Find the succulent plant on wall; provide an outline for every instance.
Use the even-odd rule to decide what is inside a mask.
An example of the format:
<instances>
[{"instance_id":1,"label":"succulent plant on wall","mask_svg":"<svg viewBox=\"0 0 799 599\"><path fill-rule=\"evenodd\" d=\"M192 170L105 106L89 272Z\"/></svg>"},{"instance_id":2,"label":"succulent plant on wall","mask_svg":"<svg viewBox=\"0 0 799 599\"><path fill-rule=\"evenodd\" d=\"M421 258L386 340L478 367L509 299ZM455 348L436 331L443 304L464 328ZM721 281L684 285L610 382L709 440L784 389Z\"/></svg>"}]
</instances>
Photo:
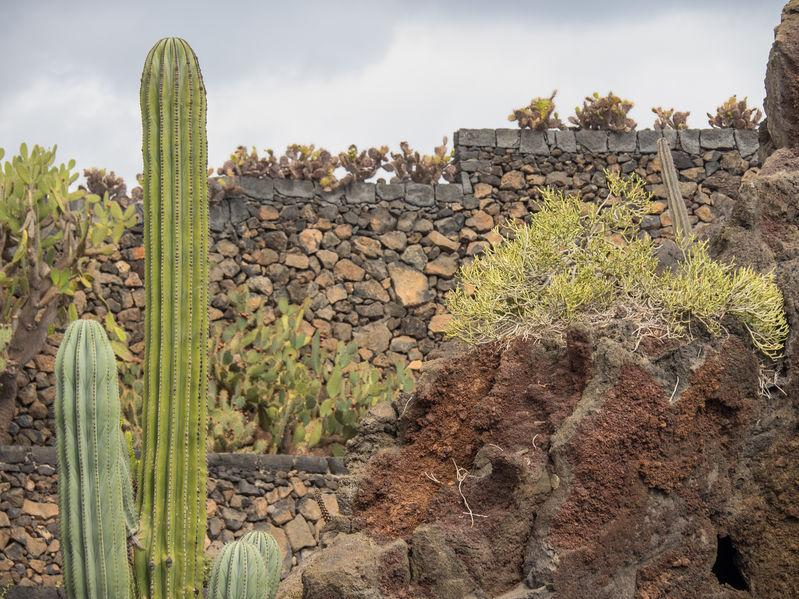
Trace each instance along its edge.
<instances>
[{"instance_id":1,"label":"succulent plant on wall","mask_svg":"<svg viewBox=\"0 0 799 599\"><path fill-rule=\"evenodd\" d=\"M134 566L139 596L151 599L172 599L195 598L201 593L203 578L203 549L206 525L206 393L208 277L208 216L206 114L205 90L196 55L185 41L171 37L158 42L149 53L143 71L140 96L143 125L145 263L146 306L144 375L142 421L143 443L138 479L138 505L142 548L135 551Z\"/></svg>"},{"instance_id":2,"label":"succulent plant on wall","mask_svg":"<svg viewBox=\"0 0 799 599\"><path fill-rule=\"evenodd\" d=\"M89 320L76 320L68 327L56 357L56 400L55 404L56 446L59 471L59 501L61 545L65 589L70 599L126 599L130 596L131 580L128 564L127 542L128 534L135 532L136 525L127 450L120 426L120 409L114 351L100 323Z\"/></svg>"}]
</instances>

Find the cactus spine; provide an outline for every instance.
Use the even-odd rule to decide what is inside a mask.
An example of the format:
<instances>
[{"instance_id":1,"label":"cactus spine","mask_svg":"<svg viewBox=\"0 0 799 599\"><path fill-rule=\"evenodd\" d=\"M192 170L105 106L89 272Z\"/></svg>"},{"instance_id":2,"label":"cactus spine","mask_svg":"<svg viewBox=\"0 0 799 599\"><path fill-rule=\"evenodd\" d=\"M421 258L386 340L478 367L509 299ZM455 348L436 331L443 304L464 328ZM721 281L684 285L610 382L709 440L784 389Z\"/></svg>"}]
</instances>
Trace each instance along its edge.
<instances>
[{"instance_id":1,"label":"cactus spine","mask_svg":"<svg viewBox=\"0 0 799 599\"><path fill-rule=\"evenodd\" d=\"M150 599L193 599L201 593L203 578L202 554L206 527L205 497L206 473L206 381L208 324L207 311L208 196L207 190L206 94L197 59L187 42L173 37L160 40L150 51L143 70L140 97L143 126L145 269L146 298L143 415L143 446L139 469L137 502L142 549L136 551L134 561L135 575L139 597Z\"/></svg>"},{"instance_id":2,"label":"cactus spine","mask_svg":"<svg viewBox=\"0 0 799 599\"><path fill-rule=\"evenodd\" d=\"M264 596L267 599L275 599L280 581L282 566L282 559L280 550L278 544L272 536L262 531L254 530L241 537L241 541L253 545L258 551L266 567L267 576L266 593Z\"/></svg>"},{"instance_id":3,"label":"cactus spine","mask_svg":"<svg viewBox=\"0 0 799 599\"><path fill-rule=\"evenodd\" d=\"M238 540L226 544L216 559L213 565L209 587L208 599L264 599L267 582L267 573L265 564L257 548L253 545L242 540Z\"/></svg>"},{"instance_id":4,"label":"cactus spine","mask_svg":"<svg viewBox=\"0 0 799 599\"><path fill-rule=\"evenodd\" d=\"M59 498L61 545L65 589L70 599L127 599L130 595L131 578L128 565L127 536L135 531L135 519L127 450L120 426L121 413L118 395L115 356L103 328L96 321L78 320L70 324L59 348L56 360L56 400L55 404L56 444L59 474Z\"/></svg>"}]
</instances>

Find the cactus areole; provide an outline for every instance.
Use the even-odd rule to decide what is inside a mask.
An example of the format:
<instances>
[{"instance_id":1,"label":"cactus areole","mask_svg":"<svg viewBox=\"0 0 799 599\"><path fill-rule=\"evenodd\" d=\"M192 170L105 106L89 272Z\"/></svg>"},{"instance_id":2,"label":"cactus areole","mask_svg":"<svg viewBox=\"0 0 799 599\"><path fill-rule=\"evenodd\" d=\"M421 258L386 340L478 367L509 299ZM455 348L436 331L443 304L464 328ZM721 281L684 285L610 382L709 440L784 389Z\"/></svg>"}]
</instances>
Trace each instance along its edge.
<instances>
[{"instance_id":1,"label":"cactus areole","mask_svg":"<svg viewBox=\"0 0 799 599\"><path fill-rule=\"evenodd\" d=\"M143 439L138 481L139 543L134 558L137 597L151 599L182 599L202 596L204 542L206 526L206 384L208 319L208 232L206 94L196 55L185 41L173 37L160 40L149 52L142 75L140 97L143 127L145 282L146 292L144 386L142 419Z\"/></svg>"}]
</instances>

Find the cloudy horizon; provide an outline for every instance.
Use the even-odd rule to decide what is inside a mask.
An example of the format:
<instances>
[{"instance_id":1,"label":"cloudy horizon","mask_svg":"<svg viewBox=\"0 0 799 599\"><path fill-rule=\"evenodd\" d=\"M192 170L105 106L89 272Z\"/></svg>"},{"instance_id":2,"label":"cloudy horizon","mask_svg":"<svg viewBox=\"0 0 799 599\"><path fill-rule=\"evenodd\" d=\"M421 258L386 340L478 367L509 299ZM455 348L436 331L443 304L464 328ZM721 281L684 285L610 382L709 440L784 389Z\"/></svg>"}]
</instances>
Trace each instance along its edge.
<instances>
[{"instance_id":1,"label":"cloudy horizon","mask_svg":"<svg viewBox=\"0 0 799 599\"><path fill-rule=\"evenodd\" d=\"M59 147L58 162L74 158L79 169L95 166L117 171L132 188L141 163L138 93L140 70L149 47L162 36L175 35L186 38L198 54L208 91L209 165L219 166L237 145L282 149L291 142L312 143L338 152L354 142L360 147L385 144L396 150L401 140L426 153L459 128L512 126L506 115L535 96L558 90L557 105L564 121L588 93L612 91L635 102L631 116L645 129L655 120L650 108L658 105L691 111L690 126L706 127L706 115L732 94L749 97L750 105L763 107L765 65L783 2L734 0L674 1L665 8L651 1L613 0L600 5L582 0L564 3L505 1L486 3L450 0L426 4L417 0L333 4L319 1L290 4L239 2L233 14L210 2L118 4L104 2L9 1L0 28L0 54L5 58L4 91L0 96L0 143L9 158L23 142Z\"/></svg>"}]
</instances>

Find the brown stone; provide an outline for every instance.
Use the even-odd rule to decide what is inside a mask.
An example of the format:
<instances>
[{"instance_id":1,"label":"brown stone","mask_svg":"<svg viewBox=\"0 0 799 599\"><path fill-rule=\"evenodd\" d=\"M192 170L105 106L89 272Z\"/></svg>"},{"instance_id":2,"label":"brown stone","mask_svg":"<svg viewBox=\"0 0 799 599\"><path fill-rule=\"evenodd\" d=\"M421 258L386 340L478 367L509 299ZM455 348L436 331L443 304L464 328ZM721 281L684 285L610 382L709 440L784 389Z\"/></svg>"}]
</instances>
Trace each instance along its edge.
<instances>
[{"instance_id":1,"label":"brown stone","mask_svg":"<svg viewBox=\"0 0 799 599\"><path fill-rule=\"evenodd\" d=\"M226 257L233 257L238 255L239 251L238 246L234 243L227 239L220 239L216 244L216 250L222 255Z\"/></svg>"},{"instance_id":2,"label":"brown stone","mask_svg":"<svg viewBox=\"0 0 799 599\"><path fill-rule=\"evenodd\" d=\"M352 241L354 249L368 258L377 258L381 256L381 246L379 241L373 238L362 236L355 236Z\"/></svg>"},{"instance_id":3,"label":"brown stone","mask_svg":"<svg viewBox=\"0 0 799 599\"><path fill-rule=\"evenodd\" d=\"M695 210L694 213L702 222L708 223L713 221L713 215L711 210L708 205L702 205Z\"/></svg>"},{"instance_id":4,"label":"brown stone","mask_svg":"<svg viewBox=\"0 0 799 599\"><path fill-rule=\"evenodd\" d=\"M261 206L258 213L259 219L263 221L273 221L279 219L279 212L275 208L268 206Z\"/></svg>"},{"instance_id":5,"label":"brown stone","mask_svg":"<svg viewBox=\"0 0 799 599\"><path fill-rule=\"evenodd\" d=\"M473 228L478 231L483 232L487 231L493 228L494 224L493 218L483 210L477 210L470 218L466 220L466 225Z\"/></svg>"},{"instance_id":6,"label":"brown stone","mask_svg":"<svg viewBox=\"0 0 799 599\"><path fill-rule=\"evenodd\" d=\"M525 188L526 184L525 178L523 173L519 171L514 170L506 173L502 176L500 183L500 189L507 190L520 190Z\"/></svg>"},{"instance_id":7,"label":"brown stone","mask_svg":"<svg viewBox=\"0 0 799 599\"><path fill-rule=\"evenodd\" d=\"M441 256L440 257L428 263L425 267L425 271L427 274L431 274L448 278L452 277L458 270L458 263L452 256Z\"/></svg>"},{"instance_id":8,"label":"brown stone","mask_svg":"<svg viewBox=\"0 0 799 599\"><path fill-rule=\"evenodd\" d=\"M382 353L388 350L391 339L391 334L385 322L374 322L362 327L354 332L354 340L360 348L365 348L375 353Z\"/></svg>"},{"instance_id":9,"label":"brown stone","mask_svg":"<svg viewBox=\"0 0 799 599\"><path fill-rule=\"evenodd\" d=\"M310 263L307 255L298 253L287 253L285 259L285 264L290 267L302 270L308 269Z\"/></svg>"},{"instance_id":10,"label":"brown stone","mask_svg":"<svg viewBox=\"0 0 799 599\"><path fill-rule=\"evenodd\" d=\"M125 281L125 286L134 288L144 286L138 274L134 271L131 271Z\"/></svg>"},{"instance_id":11,"label":"brown stone","mask_svg":"<svg viewBox=\"0 0 799 599\"><path fill-rule=\"evenodd\" d=\"M334 267L334 273L337 278L349 281L361 281L365 276L365 270L348 259L342 259L337 262Z\"/></svg>"},{"instance_id":12,"label":"brown stone","mask_svg":"<svg viewBox=\"0 0 799 599\"><path fill-rule=\"evenodd\" d=\"M781 22L775 30L775 38L769 56L765 79L766 97L764 103L767 119L767 128L775 148L799 146L799 0L790 0L782 10Z\"/></svg>"},{"instance_id":13,"label":"brown stone","mask_svg":"<svg viewBox=\"0 0 799 599\"><path fill-rule=\"evenodd\" d=\"M398 263L391 263L388 267L390 277L396 294L404 306L415 306L432 300L434 296L433 292L428 288L427 277L422 273L408 266Z\"/></svg>"},{"instance_id":14,"label":"brown stone","mask_svg":"<svg viewBox=\"0 0 799 599\"><path fill-rule=\"evenodd\" d=\"M306 253L310 254L314 253L319 249L323 236L322 232L316 229L310 229L310 228L302 231L298 236L299 244Z\"/></svg>"},{"instance_id":15,"label":"brown stone","mask_svg":"<svg viewBox=\"0 0 799 599\"><path fill-rule=\"evenodd\" d=\"M477 183L474 187L474 197L477 199L481 199L486 198L491 196L493 192L493 189L491 185L484 183Z\"/></svg>"},{"instance_id":16,"label":"brown stone","mask_svg":"<svg viewBox=\"0 0 799 599\"><path fill-rule=\"evenodd\" d=\"M450 239L441 233L434 230L429 233L427 237L433 244L441 248L446 249L453 251L457 250L460 246L459 242Z\"/></svg>"},{"instance_id":17,"label":"brown stone","mask_svg":"<svg viewBox=\"0 0 799 599\"><path fill-rule=\"evenodd\" d=\"M451 321L453 317L449 314L437 314L432 317L428 325L428 330L432 333L443 333Z\"/></svg>"}]
</instances>

